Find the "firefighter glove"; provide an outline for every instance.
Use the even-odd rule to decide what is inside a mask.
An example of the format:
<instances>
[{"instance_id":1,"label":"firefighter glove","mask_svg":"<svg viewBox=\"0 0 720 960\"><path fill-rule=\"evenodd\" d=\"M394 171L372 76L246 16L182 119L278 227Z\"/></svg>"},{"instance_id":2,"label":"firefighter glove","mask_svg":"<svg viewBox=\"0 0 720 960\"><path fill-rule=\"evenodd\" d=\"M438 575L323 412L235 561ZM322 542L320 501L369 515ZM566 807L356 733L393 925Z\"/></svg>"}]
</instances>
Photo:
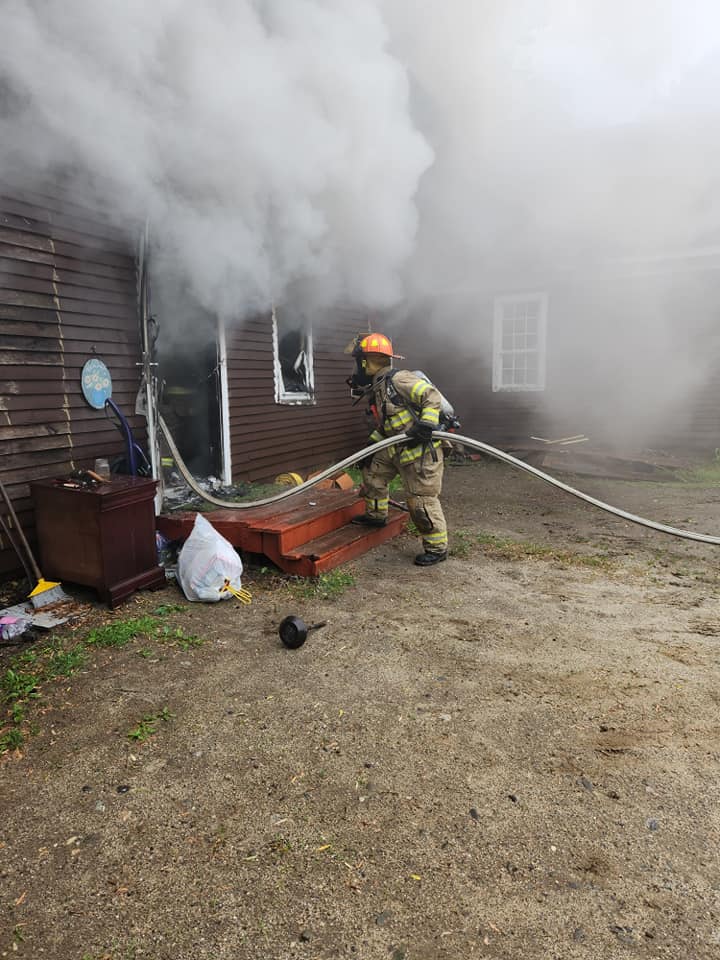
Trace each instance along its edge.
<instances>
[{"instance_id":1,"label":"firefighter glove","mask_svg":"<svg viewBox=\"0 0 720 960\"><path fill-rule=\"evenodd\" d=\"M409 439L417 443L428 443L432 439L433 425L418 420L410 426L406 431Z\"/></svg>"}]
</instances>

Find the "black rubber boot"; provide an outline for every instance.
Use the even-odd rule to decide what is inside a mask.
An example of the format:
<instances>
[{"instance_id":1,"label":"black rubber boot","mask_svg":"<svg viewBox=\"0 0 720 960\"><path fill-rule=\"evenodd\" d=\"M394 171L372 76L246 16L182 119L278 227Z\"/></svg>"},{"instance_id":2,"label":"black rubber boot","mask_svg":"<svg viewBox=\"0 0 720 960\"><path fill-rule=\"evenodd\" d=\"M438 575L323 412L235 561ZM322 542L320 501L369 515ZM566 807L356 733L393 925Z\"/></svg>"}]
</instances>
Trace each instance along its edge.
<instances>
[{"instance_id":1,"label":"black rubber boot","mask_svg":"<svg viewBox=\"0 0 720 960\"><path fill-rule=\"evenodd\" d=\"M448 555L447 551L440 553L427 552L417 555L414 560L414 564L421 566L430 566L446 560Z\"/></svg>"},{"instance_id":2,"label":"black rubber boot","mask_svg":"<svg viewBox=\"0 0 720 960\"><path fill-rule=\"evenodd\" d=\"M353 518L351 522L354 524L363 525L371 527L384 527L387 522L387 518L377 518L369 516L366 513Z\"/></svg>"}]
</instances>

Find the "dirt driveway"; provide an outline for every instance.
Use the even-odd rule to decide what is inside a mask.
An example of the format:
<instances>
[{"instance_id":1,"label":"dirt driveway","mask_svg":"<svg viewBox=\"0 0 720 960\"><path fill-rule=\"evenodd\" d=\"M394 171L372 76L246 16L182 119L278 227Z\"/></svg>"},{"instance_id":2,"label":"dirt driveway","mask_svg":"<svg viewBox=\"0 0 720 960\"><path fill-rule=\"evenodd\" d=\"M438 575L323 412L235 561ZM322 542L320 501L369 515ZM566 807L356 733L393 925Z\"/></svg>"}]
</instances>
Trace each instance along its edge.
<instances>
[{"instance_id":1,"label":"dirt driveway","mask_svg":"<svg viewBox=\"0 0 720 960\"><path fill-rule=\"evenodd\" d=\"M432 571L410 565L417 543L409 536L392 541L310 591L253 567L245 584L254 594L253 604L185 605L174 586L94 619L110 626L92 634L89 620L33 661L33 651L14 647L16 678L45 669L38 700L13 701L35 733L0 765L0 956L60 960L290 960L429 960L653 957L695 960L720 956L720 623L718 551L628 526L500 464L449 468L445 497L455 556ZM720 488L583 481L577 483L598 497L668 523L720 533ZM297 651L285 650L277 640L276 625L287 612L330 622Z\"/></svg>"}]
</instances>

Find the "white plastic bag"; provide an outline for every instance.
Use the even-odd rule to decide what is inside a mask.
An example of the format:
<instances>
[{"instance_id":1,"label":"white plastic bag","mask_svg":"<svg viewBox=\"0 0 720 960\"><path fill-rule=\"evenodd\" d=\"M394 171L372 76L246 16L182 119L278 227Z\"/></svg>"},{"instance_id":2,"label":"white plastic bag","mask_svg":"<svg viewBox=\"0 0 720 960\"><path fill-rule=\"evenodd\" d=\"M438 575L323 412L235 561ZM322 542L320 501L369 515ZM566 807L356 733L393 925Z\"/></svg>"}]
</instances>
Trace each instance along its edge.
<instances>
[{"instance_id":1,"label":"white plastic bag","mask_svg":"<svg viewBox=\"0 0 720 960\"><path fill-rule=\"evenodd\" d=\"M231 588L237 591L241 590L242 561L233 547L199 512L195 519L193 530L183 546L178 559L177 576L187 599L193 601L216 602L223 599L231 599L232 593L224 588L227 580Z\"/></svg>"}]
</instances>

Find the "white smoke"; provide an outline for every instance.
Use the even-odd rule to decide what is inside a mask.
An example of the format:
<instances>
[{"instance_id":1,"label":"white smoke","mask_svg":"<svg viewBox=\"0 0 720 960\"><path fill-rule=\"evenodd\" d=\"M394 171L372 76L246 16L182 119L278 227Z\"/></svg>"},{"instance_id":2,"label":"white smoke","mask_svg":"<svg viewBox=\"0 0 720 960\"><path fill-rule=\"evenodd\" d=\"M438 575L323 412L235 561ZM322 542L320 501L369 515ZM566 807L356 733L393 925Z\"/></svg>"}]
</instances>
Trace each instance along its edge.
<instances>
[{"instance_id":1,"label":"white smoke","mask_svg":"<svg viewBox=\"0 0 720 960\"><path fill-rule=\"evenodd\" d=\"M0 178L54 166L89 171L119 219L150 220L162 263L205 308L231 319L266 307L300 284L319 305L342 299L375 308L399 304L417 321L421 309L439 325L445 341L461 343L468 362L487 357L493 345L474 332L490 329L492 295L542 287L560 274L577 277L597 264L597 290L566 321L556 312L549 317L555 355L565 350L567 367L582 371L584 344L593 343L593 356L620 354L634 383L626 398L636 403L648 384L667 382L664 404L648 394L647 414L660 417L695 389L703 373L705 332L716 323L716 289L699 272L690 292L686 356L677 355L678 308L684 289L665 277L662 296L605 296L607 262L640 255L673 254L718 241L720 10L715 0L258 0L123 0L0 0L3 55L0 72ZM653 356L641 379L628 356ZM612 394L618 405L624 393L617 383Z\"/></svg>"},{"instance_id":2,"label":"white smoke","mask_svg":"<svg viewBox=\"0 0 720 960\"><path fill-rule=\"evenodd\" d=\"M413 201L420 177L433 158L429 147L408 116L408 80L402 66L387 50L388 34L376 3L350 0L203 0L125 0L121 5L87 0L3 0L0 10L3 52L0 74L9 88L11 109L0 122L0 173L59 165L88 170L100 180L124 216L149 217L165 260L188 279L193 295L205 305L232 317L281 297L287 285L297 278L311 278L327 295L380 306L400 297L399 271L413 251L418 216Z\"/></svg>"},{"instance_id":3,"label":"white smoke","mask_svg":"<svg viewBox=\"0 0 720 960\"><path fill-rule=\"evenodd\" d=\"M560 0L423 0L206 0L128 0L120 5L86 0L1 0L3 55L0 71L9 107L0 118L0 173L61 165L94 173L121 213L150 220L166 257L187 277L201 302L230 315L280 296L289 283L300 278L373 308L402 299L401 268L411 289L434 290L462 280L484 260L503 263L537 245L557 260L571 244L641 245L643 233L657 240L658 231L683 241L700 226L690 212L709 220L717 207L692 209L704 186L715 180L720 142L707 128L717 117L715 95L720 77L720 12L713 0L586 0L581 4Z\"/></svg>"},{"instance_id":4,"label":"white smoke","mask_svg":"<svg viewBox=\"0 0 720 960\"><path fill-rule=\"evenodd\" d=\"M714 333L720 320L720 258L685 256L720 246L720 103L720 9L713 0L582 0L522 0L452 4L426 0L419 15L411 0L389 0L387 9L394 50L412 74L417 118L435 153L435 163L423 178L419 192L420 228L416 250L406 275L407 297L403 309L415 329L409 343L422 343L417 324L429 325L438 375L464 392L457 402L479 412L481 423L520 423L512 408L539 410L553 436L589 432L594 438L636 445L690 434L696 402L708 382L718 375ZM549 294L546 390L538 394L491 396L494 296L538 290ZM642 281L626 275L648 273Z\"/></svg>"},{"instance_id":5,"label":"white smoke","mask_svg":"<svg viewBox=\"0 0 720 960\"><path fill-rule=\"evenodd\" d=\"M421 241L410 275L411 285L424 292L465 284L485 268L516 269L520 258L545 259L555 267L581 253L612 257L666 245L678 250L717 224L719 205L712 193L720 160L717 93L720 78L720 8L711 0L582 0L515 0L511 3L425 1L420 13L412 0L388 0L386 10L396 53L411 72L417 94L421 129L434 148L436 160L420 187Z\"/></svg>"}]
</instances>

